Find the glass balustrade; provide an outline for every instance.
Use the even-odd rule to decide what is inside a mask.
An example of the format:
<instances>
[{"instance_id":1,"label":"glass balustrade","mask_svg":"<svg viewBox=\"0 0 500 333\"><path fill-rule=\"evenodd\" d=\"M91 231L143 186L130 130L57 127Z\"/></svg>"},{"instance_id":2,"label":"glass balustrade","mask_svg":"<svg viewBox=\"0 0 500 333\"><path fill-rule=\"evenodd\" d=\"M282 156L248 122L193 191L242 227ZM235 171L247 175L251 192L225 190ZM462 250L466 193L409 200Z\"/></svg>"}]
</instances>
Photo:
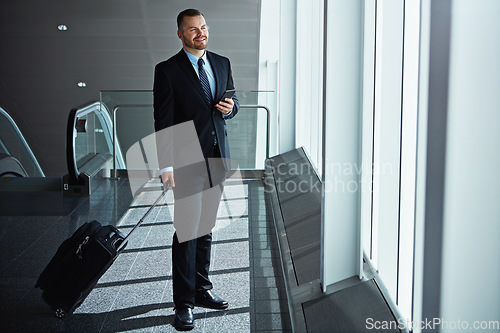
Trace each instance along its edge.
<instances>
[{"instance_id":1,"label":"glass balustrade","mask_svg":"<svg viewBox=\"0 0 500 333\"><path fill-rule=\"evenodd\" d=\"M232 159L234 161L233 168L239 167L244 170L264 169L264 161L269 152L270 114L276 102L276 94L272 91L255 91L241 90L236 92L242 108L236 117L227 121L227 127ZM100 102L105 106L114 122L115 135L117 144L115 151L122 151L124 156L133 144L154 132L153 103L153 96L152 91L119 91L101 91ZM116 162L116 169L123 169Z\"/></svg>"}]
</instances>

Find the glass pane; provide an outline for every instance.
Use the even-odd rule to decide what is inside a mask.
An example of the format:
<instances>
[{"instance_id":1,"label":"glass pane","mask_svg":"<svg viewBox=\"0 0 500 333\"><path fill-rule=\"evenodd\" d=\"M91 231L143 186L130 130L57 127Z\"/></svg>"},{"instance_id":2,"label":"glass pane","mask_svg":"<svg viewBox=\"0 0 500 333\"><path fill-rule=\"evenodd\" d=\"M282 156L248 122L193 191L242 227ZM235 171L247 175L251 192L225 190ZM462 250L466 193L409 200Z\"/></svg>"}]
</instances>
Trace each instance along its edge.
<instances>
[{"instance_id":1,"label":"glass pane","mask_svg":"<svg viewBox=\"0 0 500 333\"><path fill-rule=\"evenodd\" d=\"M113 135L112 128L112 122L108 112L105 106L97 102L83 108L78 111L74 132L75 138L75 160L79 169L96 155L101 155L106 159L112 156L112 139Z\"/></svg>"},{"instance_id":2,"label":"glass pane","mask_svg":"<svg viewBox=\"0 0 500 333\"><path fill-rule=\"evenodd\" d=\"M236 93L242 107L236 117L227 121L228 136L230 141L231 157L241 169L263 169L266 151L267 135L266 137L267 113L264 108L249 108L249 106L273 104L272 100L276 97L274 91L245 91L241 90ZM111 118L115 115L117 139L118 145L124 155L133 144L154 132L153 103L152 91L101 91L101 101L108 108Z\"/></svg>"},{"instance_id":3,"label":"glass pane","mask_svg":"<svg viewBox=\"0 0 500 333\"><path fill-rule=\"evenodd\" d=\"M93 112L92 117L94 120L92 123L93 128L89 129L89 135L92 134L93 141L88 144L94 147L93 151L97 154L112 154L112 127L105 126L104 121ZM103 111L107 112L106 110Z\"/></svg>"},{"instance_id":4,"label":"glass pane","mask_svg":"<svg viewBox=\"0 0 500 333\"><path fill-rule=\"evenodd\" d=\"M139 140L153 133L154 131L153 111L152 106L153 100L152 91L101 91L101 101L107 108L110 114L111 120L115 116L116 126L117 150L120 150L124 157L130 147ZM126 168L125 161L121 168Z\"/></svg>"}]
</instances>

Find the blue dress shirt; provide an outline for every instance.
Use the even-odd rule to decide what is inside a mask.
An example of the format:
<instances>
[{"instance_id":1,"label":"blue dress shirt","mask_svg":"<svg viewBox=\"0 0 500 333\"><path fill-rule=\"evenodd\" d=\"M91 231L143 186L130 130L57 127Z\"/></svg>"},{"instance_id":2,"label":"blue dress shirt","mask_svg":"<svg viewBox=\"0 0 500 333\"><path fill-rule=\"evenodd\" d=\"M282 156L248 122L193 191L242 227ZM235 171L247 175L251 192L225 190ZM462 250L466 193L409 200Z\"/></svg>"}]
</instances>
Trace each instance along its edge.
<instances>
[{"instance_id":1,"label":"blue dress shirt","mask_svg":"<svg viewBox=\"0 0 500 333\"><path fill-rule=\"evenodd\" d=\"M215 95L216 85L215 77L210 64L209 60L207 59L206 52L205 52L201 58L204 60L204 68L207 75L212 95L212 99L215 99ZM198 62L199 58L188 52L184 49L183 48L184 51L187 55L195 71L199 78L199 73Z\"/></svg>"},{"instance_id":2,"label":"blue dress shirt","mask_svg":"<svg viewBox=\"0 0 500 333\"><path fill-rule=\"evenodd\" d=\"M204 68L208 78L212 95L212 98L215 99L215 97L216 83L214 74L212 68L208 59L205 52L201 58L204 60ZM198 62L199 58L190 53L183 48L184 51L188 57L199 79L199 73ZM226 119L229 117L232 112L232 111L225 115L223 113L223 118Z\"/></svg>"}]
</instances>

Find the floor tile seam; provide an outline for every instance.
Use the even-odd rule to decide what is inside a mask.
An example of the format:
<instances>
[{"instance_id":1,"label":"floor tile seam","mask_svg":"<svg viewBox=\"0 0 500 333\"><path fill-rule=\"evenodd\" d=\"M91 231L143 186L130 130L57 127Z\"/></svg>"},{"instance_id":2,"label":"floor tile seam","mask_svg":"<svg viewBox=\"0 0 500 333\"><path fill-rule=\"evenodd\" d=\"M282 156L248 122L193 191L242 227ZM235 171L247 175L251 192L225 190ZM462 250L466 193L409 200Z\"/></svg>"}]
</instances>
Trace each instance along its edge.
<instances>
[{"instance_id":1,"label":"floor tile seam","mask_svg":"<svg viewBox=\"0 0 500 333\"><path fill-rule=\"evenodd\" d=\"M161 304L163 303L166 296L166 291L168 290L169 280L166 280L164 286L160 300L160 304L159 304L157 309L160 310L161 308ZM206 319L206 311L204 311L204 318L198 318L197 321L199 320L203 322L205 327L205 323L204 319ZM154 332L156 326L157 327L159 326L157 325L153 325L155 326L151 327L151 332ZM157 324L158 322L159 318L156 322ZM204 331L204 330L205 329L201 330ZM153 227L152 225L151 228Z\"/></svg>"},{"instance_id":2,"label":"floor tile seam","mask_svg":"<svg viewBox=\"0 0 500 333\"><path fill-rule=\"evenodd\" d=\"M253 264L255 257L254 249L253 244L255 240L256 236L253 231L253 221L255 217L254 210L250 208L253 201L253 193L255 192L250 190L256 185L252 184L249 188L248 197L248 221L249 245L249 249L250 273L250 284L251 288L250 295L254 297L252 304L252 311L250 319L250 328L252 332L257 328L257 314L255 300L255 267Z\"/></svg>"},{"instance_id":3,"label":"floor tile seam","mask_svg":"<svg viewBox=\"0 0 500 333\"><path fill-rule=\"evenodd\" d=\"M215 244L213 248L213 256L216 257L217 253L218 244ZM227 202L229 201L225 201L226 208L230 213L231 211L230 207L231 205ZM232 215L228 215L226 219L233 220L234 218L234 216ZM227 198L229 197L225 195L227 194L223 194L223 198ZM229 238L229 240L235 239L237 238ZM247 202L247 208L248 206L248 200ZM250 262L250 257L249 260ZM248 212L248 209L247 210Z\"/></svg>"},{"instance_id":4,"label":"floor tile seam","mask_svg":"<svg viewBox=\"0 0 500 333\"><path fill-rule=\"evenodd\" d=\"M222 199L221 198L221 202L228 203L233 202L244 201L242 200L248 201L248 197L243 197L240 196L236 197L229 197Z\"/></svg>"},{"instance_id":5,"label":"floor tile seam","mask_svg":"<svg viewBox=\"0 0 500 333\"><path fill-rule=\"evenodd\" d=\"M234 215L231 214L231 206L234 208L235 204L231 205L231 201L229 200L224 200L224 203L226 207L230 214L230 215L226 217L231 220L235 219ZM251 268L250 261L250 243L249 241L248 248L249 256L248 260L249 264L249 269ZM214 256L216 256L217 252L218 244L215 244L214 249ZM246 199L246 210L248 213L248 199ZM205 320L204 322L204 327L202 331L203 332L205 332L206 322ZM236 238L228 238L228 240L236 239L240 239L235 237ZM207 316L207 312L205 312L205 317L204 320ZM251 271L250 274L251 276Z\"/></svg>"},{"instance_id":6,"label":"floor tile seam","mask_svg":"<svg viewBox=\"0 0 500 333\"><path fill-rule=\"evenodd\" d=\"M288 312L280 311L278 312L270 310L272 311L268 312L270 311L262 312L256 312L256 315L266 314L275 315L279 315L281 317L285 316L284 317L288 316Z\"/></svg>"},{"instance_id":7,"label":"floor tile seam","mask_svg":"<svg viewBox=\"0 0 500 333\"><path fill-rule=\"evenodd\" d=\"M28 294L34 290L35 289L30 289L32 288L28 289L27 290L21 298L16 302L15 303L13 306L14 307L20 303Z\"/></svg>"},{"instance_id":8,"label":"floor tile seam","mask_svg":"<svg viewBox=\"0 0 500 333\"><path fill-rule=\"evenodd\" d=\"M277 292L277 295L273 295L272 298L270 294L266 299L256 298L255 301L271 301L278 302L281 309L282 303L287 300L280 297L279 292L279 288L276 286L272 288L273 292ZM257 218L257 223L259 227L264 223L261 222L266 222L270 223L265 228L273 227L269 220L273 217L268 215L267 205L264 208L266 212L264 219L262 215L263 214L259 214ZM269 244L271 249L272 248L277 246L277 241L275 237L272 238L264 242ZM260 277L253 277L256 278L266 278L264 279L274 278L274 280L280 279L280 276L274 272L273 276L265 277L264 276ZM260 240L259 234L252 233L252 235L259 240L254 243L256 246L258 241L259 246L263 244ZM256 292L265 288L266 290L270 288L264 287L255 286L255 292ZM260 254L264 253L264 249L255 248L256 253L260 253ZM284 315L289 316L288 312L284 312L280 311L280 317ZM270 266L264 266L267 267L271 267L275 272L275 265L273 264ZM269 314L273 314L272 310ZM266 231L266 235L269 236L269 235ZM256 289L260 287L262 289ZM276 297L273 296L278 296Z\"/></svg>"},{"instance_id":9,"label":"floor tile seam","mask_svg":"<svg viewBox=\"0 0 500 333\"><path fill-rule=\"evenodd\" d=\"M169 282L169 280L166 280L164 284L163 291L162 289L162 294L158 306L157 310L161 310L161 305L164 301L167 289ZM154 332L156 326L157 327L158 327L159 323L158 324L159 319L158 316L157 319L155 321L158 325L156 325L151 328L151 332Z\"/></svg>"},{"instance_id":10,"label":"floor tile seam","mask_svg":"<svg viewBox=\"0 0 500 333\"><path fill-rule=\"evenodd\" d=\"M55 228L55 225L50 228L49 228L42 233L41 233L39 237L34 241L23 251L8 263L4 268L0 270L0 275L11 265L23 255L30 249L38 243L40 239L42 239L47 233ZM54 224L57 224L58 221L61 220L62 216L59 216L57 220L56 220Z\"/></svg>"},{"instance_id":11,"label":"floor tile seam","mask_svg":"<svg viewBox=\"0 0 500 333\"><path fill-rule=\"evenodd\" d=\"M83 200L78 204L74 208L70 213L65 216L72 216L82 205L87 204L90 206L90 196Z\"/></svg>"},{"instance_id":12,"label":"floor tile seam","mask_svg":"<svg viewBox=\"0 0 500 333\"><path fill-rule=\"evenodd\" d=\"M130 207L123 213L123 214L119 219L117 223L117 228L121 227L123 222L123 219L127 214L137 208L133 206L131 206L132 204L128 206ZM158 207L159 208L156 216L156 217L152 220L155 221L157 220L160 213L162 207L159 207L159 205L158 205L154 208ZM148 210L154 202L149 205L145 205L144 207L140 207L140 208L144 208L147 212L147 208ZM129 228L133 228L134 224L131 225L126 225L123 227ZM167 207L170 205L166 204L165 203L165 207ZM153 209L152 212L156 210L154 209ZM150 223L154 223L152 222L147 222Z\"/></svg>"},{"instance_id":13,"label":"floor tile seam","mask_svg":"<svg viewBox=\"0 0 500 333\"><path fill-rule=\"evenodd\" d=\"M198 318L197 321L200 320L201 320L203 327L201 330L203 332L207 332L205 331L206 327L206 322L208 311L205 309L204 308L203 314L203 318Z\"/></svg>"},{"instance_id":14,"label":"floor tile seam","mask_svg":"<svg viewBox=\"0 0 500 333\"><path fill-rule=\"evenodd\" d=\"M98 332L102 332L109 314L112 310L115 305L117 300L121 293L124 286L125 285L120 285L118 291L115 296L108 309L106 312L106 314L102 322L102 324ZM137 253L132 264L130 266L128 271L126 275L127 278L130 273L130 272L136 261L139 254L140 253Z\"/></svg>"},{"instance_id":15,"label":"floor tile seam","mask_svg":"<svg viewBox=\"0 0 500 333\"><path fill-rule=\"evenodd\" d=\"M109 314L115 305L119 295L121 294L123 287L123 285L121 285L115 297L106 314L104 318L100 330L99 328L99 332L102 332ZM130 266L128 271L124 279L127 280L136 262L138 257L141 252L137 252L133 262ZM144 246L151 231L152 227L150 227L148 232L144 238L144 239L142 243L141 248L144 247ZM158 212L156 217L158 216L159 212Z\"/></svg>"},{"instance_id":16,"label":"floor tile seam","mask_svg":"<svg viewBox=\"0 0 500 333\"><path fill-rule=\"evenodd\" d=\"M231 203L228 201L226 201L225 205L228 211L231 211L231 207L234 208L234 207L238 207L239 205L233 202ZM247 204L245 205L248 212L248 206L249 208L248 201L249 200L245 200ZM234 215L230 215L233 216L234 218Z\"/></svg>"},{"instance_id":17,"label":"floor tile seam","mask_svg":"<svg viewBox=\"0 0 500 333\"><path fill-rule=\"evenodd\" d=\"M203 324L203 326L202 331L204 332L205 331L206 321L203 319L206 319L207 313L207 311L204 311L204 317L202 318L198 318L197 321L200 320ZM161 301L162 303L167 289L168 281L166 281L165 286L162 293ZM214 255L216 255L216 246L214 246ZM148 236L151 231L152 226L151 225L149 232L148 230ZM233 217L231 216L226 217L230 219ZM135 260L134 263L131 267L135 264ZM152 332L154 329L155 328L152 328ZM128 273L127 276L128 278ZM158 218L158 215L157 216ZM147 236L146 237L147 239Z\"/></svg>"}]
</instances>

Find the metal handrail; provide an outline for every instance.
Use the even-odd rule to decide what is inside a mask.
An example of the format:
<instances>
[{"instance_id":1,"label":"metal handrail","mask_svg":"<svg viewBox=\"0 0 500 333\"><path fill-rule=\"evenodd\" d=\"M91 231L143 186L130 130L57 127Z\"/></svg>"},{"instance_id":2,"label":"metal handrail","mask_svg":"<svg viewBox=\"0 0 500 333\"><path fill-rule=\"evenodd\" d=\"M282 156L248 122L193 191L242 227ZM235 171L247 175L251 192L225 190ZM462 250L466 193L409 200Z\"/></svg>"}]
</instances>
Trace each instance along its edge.
<instances>
[{"instance_id":1,"label":"metal handrail","mask_svg":"<svg viewBox=\"0 0 500 333\"><path fill-rule=\"evenodd\" d=\"M11 116L1 107L0 108L0 114L4 116L6 118L17 133L19 138L23 144L32 160L33 160L36 168L42 177L46 177L45 176L42 169L27 142L21 132L19 128Z\"/></svg>"},{"instance_id":2,"label":"metal handrail","mask_svg":"<svg viewBox=\"0 0 500 333\"><path fill-rule=\"evenodd\" d=\"M117 142L116 135L116 114L119 109L128 108L138 108L153 107L153 104L124 104L122 105L118 105L113 108L113 170L112 177L116 177L117 172L116 163L116 140ZM264 109L266 112L266 159L269 159L270 137L270 110L268 107L261 105L240 105L240 109L245 108Z\"/></svg>"},{"instance_id":3,"label":"metal handrail","mask_svg":"<svg viewBox=\"0 0 500 333\"><path fill-rule=\"evenodd\" d=\"M260 105L240 105L240 108L254 108L258 109L260 108L265 110L266 112L266 159L269 159L270 138L270 110L268 107Z\"/></svg>"},{"instance_id":4,"label":"metal handrail","mask_svg":"<svg viewBox=\"0 0 500 333\"><path fill-rule=\"evenodd\" d=\"M71 110L68 118L67 133L66 149L68 172L69 176L73 181L77 181L80 175L77 164L76 158L75 139L76 137L75 132L77 119L90 113L94 112L100 121L104 131L105 135L111 131L111 127L115 128L111 120L107 107L102 102L97 101L95 102L91 102L75 108ZM125 165L121 151L113 151L114 164L118 158L121 166ZM113 136L112 143L114 148L116 139ZM109 149L109 142L108 147Z\"/></svg>"}]
</instances>

